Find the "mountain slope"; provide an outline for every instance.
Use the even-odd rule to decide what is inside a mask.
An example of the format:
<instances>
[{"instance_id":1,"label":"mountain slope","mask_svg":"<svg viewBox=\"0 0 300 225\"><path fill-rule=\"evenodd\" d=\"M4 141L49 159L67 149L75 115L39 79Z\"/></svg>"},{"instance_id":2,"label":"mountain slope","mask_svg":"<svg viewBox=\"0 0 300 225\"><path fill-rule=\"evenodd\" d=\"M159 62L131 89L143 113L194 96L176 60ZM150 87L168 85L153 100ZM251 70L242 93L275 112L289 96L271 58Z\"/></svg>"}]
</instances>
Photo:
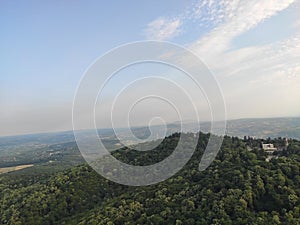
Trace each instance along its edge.
<instances>
[{"instance_id":1,"label":"mountain slope","mask_svg":"<svg viewBox=\"0 0 300 225\"><path fill-rule=\"evenodd\" d=\"M88 165L82 165L44 178L39 174L25 174L26 170L3 175L0 176L0 224L7 224L107 224L266 224L300 224L300 176L299 172L300 160L300 142L291 139L288 151L281 152L278 159L273 159L269 162L265 162L266 155L258 147L261 140L247 140L243 141L237 138L226 137L217 158L209 168L203 172L198 171L198 164L209 135L201 134L197 149L191 160L180 172L170 179L155 185L143 187L130 187L113 183L96 174ZM113 154L121 160L133 164L145 164L150 157L157 162L172 152L173 145L177 143L179 134L174 134L163 141L158 151L139 152L120 149ZM246 146L251 144L253 150L249 151ZM279 145L281 140L270 140Z\"/></svg>"}]
</instances>

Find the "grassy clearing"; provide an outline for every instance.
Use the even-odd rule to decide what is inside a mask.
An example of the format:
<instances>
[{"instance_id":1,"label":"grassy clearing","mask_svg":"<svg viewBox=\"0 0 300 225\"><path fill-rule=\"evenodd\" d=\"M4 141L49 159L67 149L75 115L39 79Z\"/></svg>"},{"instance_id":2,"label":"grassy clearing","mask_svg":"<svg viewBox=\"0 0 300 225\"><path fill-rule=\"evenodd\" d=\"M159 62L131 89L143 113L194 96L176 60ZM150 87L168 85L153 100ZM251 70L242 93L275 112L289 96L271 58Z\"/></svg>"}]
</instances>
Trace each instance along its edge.
<instances>
[{"instance_id":1,"label":"grassy clearing","mask_svg":"<svg viewBox=\"0 0 300 225\"><path fill-rule=\"evenodd\" d=\"M14 171L20 170L34 166L33 164L28 164L26 165L22 165L10 167L6 167L0 168L0 174L6 173Z\"/></svg>"}]
</instances>

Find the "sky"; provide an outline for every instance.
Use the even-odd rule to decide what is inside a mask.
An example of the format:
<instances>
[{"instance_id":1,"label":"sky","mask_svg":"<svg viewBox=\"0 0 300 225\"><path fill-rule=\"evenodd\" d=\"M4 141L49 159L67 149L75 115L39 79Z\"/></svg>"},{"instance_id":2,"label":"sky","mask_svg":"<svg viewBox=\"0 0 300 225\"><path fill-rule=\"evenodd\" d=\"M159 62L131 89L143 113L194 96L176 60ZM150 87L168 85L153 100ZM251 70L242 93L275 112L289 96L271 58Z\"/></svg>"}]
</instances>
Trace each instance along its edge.
<instances>
[{"instance_id":1,"label":"sky","mask_svg":"<svg viewBox=\"0 0 300 225\"><path fill-rule=\"evenodd\" d=\"M213 0L195 1L187 0L169 1L67 1L0 1L0 26L1 30L0 41L0 136L67 130L72 129L72 104L79 83L87 68L99 57L112 49L130 42L149 40L168 41L185 47L195 53L213 73L221 88L225 101L228 119L248 118L300 116L300 0ZM107 86L103 101L113 101L112 93L117 93L126 82L128 74L135 74L135 80L143 71L147 76L161 74L180 83L193 93L192 88L182 73L161 67L146 65L121 72ZM146 113L153 109L153 104L159 105L156 115L165 111L165 120L169 122L178 120L174 113L167 113L171 106L160 106L157 101L149 105L145 104L137 108L134 116L137 126L147 122L155 113ZM96 120L100 127L109 127L112 123L106 123L108 117L99 115ZM137 96L149 82L137 86L129 96ZM198 102L194 102L199 109L207 108L203 95ZM102 105L98 105L97 111L109 113L109 109ZM161 89L156 80L151 80L154 86ZM122 126L123 115L115 120L121 120L117 125ZM183 104L187 100L183 99L176 104ZM122 112L122 104L119 105L118 112ZM202 121L210 118L203 115Z\"/></svg>"}]
</instances>

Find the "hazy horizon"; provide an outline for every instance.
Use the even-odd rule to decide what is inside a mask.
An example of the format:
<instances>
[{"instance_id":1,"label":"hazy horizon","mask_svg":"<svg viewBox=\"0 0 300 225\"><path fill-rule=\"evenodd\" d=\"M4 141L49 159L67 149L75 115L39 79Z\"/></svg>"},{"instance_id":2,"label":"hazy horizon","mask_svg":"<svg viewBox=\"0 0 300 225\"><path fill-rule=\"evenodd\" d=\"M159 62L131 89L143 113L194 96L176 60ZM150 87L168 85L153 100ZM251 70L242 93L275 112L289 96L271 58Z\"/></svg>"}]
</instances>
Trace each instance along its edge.
<instances>
[{"instance_id":1,"label":"hazy horizon","mask_svg":"<svg viewBox=\"0 0 300 225\"><path fill-rule=\"evenodd\" d=\"M0 135L0 138L19 136L46 134L51 134L69 132L73 132L73 129L65 129L67 130L62 130L44 131L28 133L12 134L11 136L10 134L6 135ZM292 117L268 117L248 118L241 118L231 119L227 119L226 122L242 120L259 120L278 119L295 119L299 118L300 120L300 116L296 116ZM148 125L146 124L144 125L139 125L131 127L132 128L141 128L148 127ZM96 129L94 128L83 128L79 130L76 131L88 131ZM113 129L112 127L105 127L99 128L98 126L97 130ZM172 122L166 124L169 125L177 124L181 121L174 121ZM196 123L196 121L183 121L183 123L188 124L192 123ZM211 123L211 121L201 121L198 123ZM165 124L154 124L150 126L162 126ZM114 129L123 129L128 127L115 127ZM218 122L223 122L221 121L215 121Z\"/></svg>"},{"instance_id":2,"label":"hazy horizon","mask_svg":"<svg viewBox=\"0 0 300 225\"><path fill-rule=\"evenodd\" d=\"M42 2L34 1L20 2L4 1L0 3L0 24L2 31L0 38L1 57L0 78L0 136L7 136L72 130L72 108L74 97L80 81L87 68L100 56L118 46L137 41L147 40L168 41L185 47L197 55L210 70L221 88L225 102L228 120L248 118L300 117L300 0L226 1L202 1L180 0L175 2L168 0L161 2L144 2L134 1L129 4L125 2L116 3L91 1L88 5L81 1L75 2ZM209 104L204 93L199 93L181 71L160 65L149 64L130 67L118 72L105 88L102 94L102 106L95 102L97 127L102 128L111 126L110 104L124 87L133 79L137 79L141 76L160 76L172 80L190 92L194 104L200 115L200 120L210 120ZM154 115L160 115L166 123L179 120L169 105L154 101L138 105L133 112L132 126L147 124ZM182 93L173 91L171 86L167 88L160 82L153 80L134 86L132 90L123 93L122 98L127 99L137 96L151 86L151 90L174 97L184 109L187 100L182 97ZM121 114L115 114L116 127L128 126ZM118 113L127 108L126 102L122 100L116 109ZM182 120L190 120L188 107ZM85 116L90 114L83 108L81 114Z\"/></svg>"}]
</instances>

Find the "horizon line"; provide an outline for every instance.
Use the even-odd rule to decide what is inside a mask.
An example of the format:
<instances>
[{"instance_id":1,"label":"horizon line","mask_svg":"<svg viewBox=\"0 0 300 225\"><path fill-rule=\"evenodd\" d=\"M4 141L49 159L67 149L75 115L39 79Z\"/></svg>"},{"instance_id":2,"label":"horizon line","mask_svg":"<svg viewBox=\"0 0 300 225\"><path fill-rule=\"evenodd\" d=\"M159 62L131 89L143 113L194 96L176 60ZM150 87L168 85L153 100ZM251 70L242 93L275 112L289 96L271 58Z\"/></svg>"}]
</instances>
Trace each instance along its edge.
<instances>
[{"instance_id":1,"label":"horizon line","mask_svg":"<svg viewBox=\"0 0 300 225\"><path fill-rule=\"evenodd\" d=\"M25 133L6 135L0 135L0 139L1 138L18 137L23 136L38 135L42 135L60 133L74 132L74 130L73 129L69 129L67 130L47 131L35 132L29 133ZM294 119L299 118L300 120L300 116L276 116L274 117L245 117L223 120L217 120L214 122L230 121L245 120L249 120L253 119L257 120L266 119ZM97 128L97 130L114 129L124 129L127 127L120 127L114 128L110 127L106 127L104 128ZM75 131L85 131L94 130L94 128L84 128L80 129ZM149 127L146 125L135 125L137 126L132 126L132 128L138 128ZM168 125L177 124L181 121L172 121L174 122L166 123ZM195 123L198 121L190 121L188 122L182 121L184 123ZM209 123L212 121L199 121L199 123ZM161 126L164 124L156 124L151 126L157 126Z\"/></svg>"}]
</instances>

